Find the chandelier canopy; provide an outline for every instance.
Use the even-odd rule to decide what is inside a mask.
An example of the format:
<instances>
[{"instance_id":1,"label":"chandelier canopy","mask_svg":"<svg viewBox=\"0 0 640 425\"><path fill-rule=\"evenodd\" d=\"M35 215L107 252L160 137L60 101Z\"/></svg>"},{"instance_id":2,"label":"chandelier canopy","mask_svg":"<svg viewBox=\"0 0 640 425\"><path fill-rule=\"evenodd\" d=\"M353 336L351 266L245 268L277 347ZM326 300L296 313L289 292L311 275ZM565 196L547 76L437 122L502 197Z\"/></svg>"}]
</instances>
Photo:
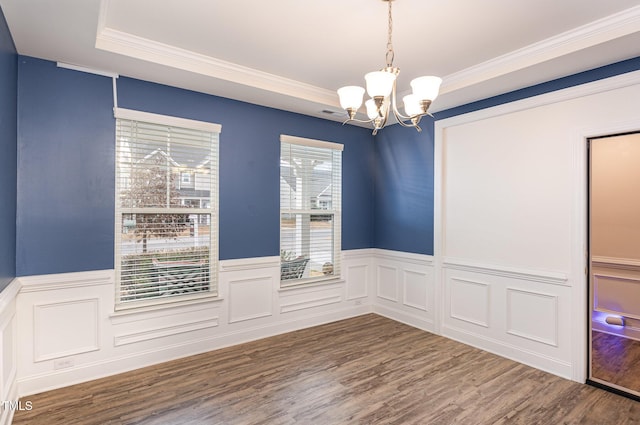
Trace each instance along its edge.
<instances>
[{"instance_id":1,"label":"chandelier canopy","mask_svg":"<svg viewBox=\"0 0 640 425\"><path fill-rule=\"evenodd\" d=\"M421 118L429 114L428 110L433 100L437 97L442 80L438 77L432 76L424 76L413 79L410 83L413 93L403 97L404 114L399 112L396 99L396 81L400 71L399 68L393 66L394 53L392 41L392 31L393 27L392 12L392 0L381 0L388 3L388 34L386 58L386 67L378 71L370 72L365 75L367 93L371 98L364 103L369 120L360 120L355 117L362 103L365 89L358 86L346 86L337 90L341 106L348 114L348 118L345 123L352 121L364 123L372 123L374 135L387 124L390 111L392 112L398 123L405 127L412 127L421 132L419 124Z\"/></svg>"}]
</instances>

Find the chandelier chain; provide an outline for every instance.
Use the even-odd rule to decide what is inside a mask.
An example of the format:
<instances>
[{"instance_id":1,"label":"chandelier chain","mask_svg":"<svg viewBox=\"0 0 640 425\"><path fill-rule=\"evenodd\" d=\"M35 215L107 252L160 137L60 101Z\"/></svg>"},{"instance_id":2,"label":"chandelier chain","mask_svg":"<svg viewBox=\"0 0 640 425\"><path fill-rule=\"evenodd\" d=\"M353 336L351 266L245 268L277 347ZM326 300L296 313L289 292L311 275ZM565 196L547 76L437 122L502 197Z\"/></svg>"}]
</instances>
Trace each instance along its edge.
<instances>
[{"instance_id":1,"label":"chandelier chain","mask_svg":"<svg viewBox=\"0 0 640 425\"><path fill-rule=\"evenodd\" d=\"M386 0L389 6L388 9L388 37L387 44L386 61L386 65L389 69L393 67L394 53L392 41L392 31L393 27L392 10L392 4L393 0Z\"/></svg>"}]
</instances>

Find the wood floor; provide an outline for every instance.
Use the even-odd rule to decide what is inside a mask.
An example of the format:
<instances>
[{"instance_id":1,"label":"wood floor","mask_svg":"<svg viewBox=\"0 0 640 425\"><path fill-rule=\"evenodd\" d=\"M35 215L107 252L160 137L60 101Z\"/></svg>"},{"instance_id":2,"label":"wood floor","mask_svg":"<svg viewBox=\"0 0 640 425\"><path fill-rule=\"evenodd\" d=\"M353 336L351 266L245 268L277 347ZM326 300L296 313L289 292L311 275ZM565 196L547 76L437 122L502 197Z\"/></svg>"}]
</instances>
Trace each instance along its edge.
<instances>
[{"instance_id":1,"label":"wood floor","mask_svg":"<svg viewBox=\"0 0 640 425\"><path fill-rule=\"evenodd\" d=\"M527 424L640 424L640 403L593 387L576 383L373 314L281 335L24 398L32 402L33 411L16 412L14 425L127 424L315 424Z\"/></svg>"},{"instance_id":2,"label":"wood floor","mask_svg":"<svg viewBox=\"0 0 640 425\"><path fill-rule=\"evenodd\" d=\"M631 390L640 393L640 341L638 341L602 332L592 331L592 373L593 377Z\"/></svg>"}]
</instances>

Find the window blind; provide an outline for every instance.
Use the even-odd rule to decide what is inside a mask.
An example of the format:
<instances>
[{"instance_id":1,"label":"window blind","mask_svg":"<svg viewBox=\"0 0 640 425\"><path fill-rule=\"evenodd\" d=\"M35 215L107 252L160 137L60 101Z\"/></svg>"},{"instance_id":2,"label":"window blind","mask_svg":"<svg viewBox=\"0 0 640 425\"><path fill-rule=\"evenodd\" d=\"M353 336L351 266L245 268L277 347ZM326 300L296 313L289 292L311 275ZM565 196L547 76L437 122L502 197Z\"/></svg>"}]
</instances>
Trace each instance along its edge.
<instances>
[{"instance_id":1,"label":"window blind","mask_svg":"<svg viewBox=\"0 0 640 425\"><path fill-rule=\"evenodd\" d=\"M218 178L218 133L215 127L207 128L205 124L188 128L162 123L162 116L140 114L136 118L149 118L160 122L149 122L119 117L116 111L116 247L117 303L119 307L153 304L177 297L195 297L217 294ZM188 119L181 122L189 124Z\"/></svg>"},{"instance_id":2,"label":"window blind","mask_svg":"<svg viewBox=\"0 0 640 425\"><path fill-rule=\"evenodd\" d=\"M342 145L338 144L288 136L281 136L280 174L280 237L281 281L282 285L293 285L340 276L341 224L341 187Z\"/></svg>"}]
</instances>

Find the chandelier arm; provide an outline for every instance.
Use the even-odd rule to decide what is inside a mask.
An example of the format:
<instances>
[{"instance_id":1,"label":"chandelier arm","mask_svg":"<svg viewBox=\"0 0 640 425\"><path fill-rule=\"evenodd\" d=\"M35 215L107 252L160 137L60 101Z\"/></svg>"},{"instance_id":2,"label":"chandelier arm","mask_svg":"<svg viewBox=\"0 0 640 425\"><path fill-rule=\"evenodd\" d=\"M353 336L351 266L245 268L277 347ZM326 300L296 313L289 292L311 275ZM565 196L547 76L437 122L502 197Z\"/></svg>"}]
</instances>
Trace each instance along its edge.
<instances>
[{"instance_id":1,"label":"chandelier arm","mask_svg":"<svg viewBox=\"0 0 640 425\"><path fill-rule=\"evenodd\" d=\"M398 117L396 117L399 124L404 127L409 128L415 128L419 131L421 131L419 126L418 125L419 119L417 118L415 119L415 123L412 118L411 123L412 124L407 123L403 120Z\"/></svg>"},{"instance_id":2,"label":"chandelier arm","mask_svg":"<svg viewBox=\"0 0 640 425\"><path fill-rule=\"evenodd\" d=\"M373 123L375 119L363 120L362 120L355 118L349 118L342 123L343 125L348 123L352 121L360 123L368 124L369 123Z\"/></svg>"},{"instance_id":3,"label":"chandelier arm","mask_svg":"<svg viewBox=\"0 0 640 425\"><path fill-rule=\"evenodd\" d=\"M398 110L397 103L397 94L396 81L394 81L392 88L392 108L394 115L396 119L402 126L407 127L414 127L419 128L417 123L424 114L420 114L412 116L408 116L403 114ZM413 121L415 118L418 121L414 124L407 124L402 121L411 120Z\"/></svg>"}]
</instances>

